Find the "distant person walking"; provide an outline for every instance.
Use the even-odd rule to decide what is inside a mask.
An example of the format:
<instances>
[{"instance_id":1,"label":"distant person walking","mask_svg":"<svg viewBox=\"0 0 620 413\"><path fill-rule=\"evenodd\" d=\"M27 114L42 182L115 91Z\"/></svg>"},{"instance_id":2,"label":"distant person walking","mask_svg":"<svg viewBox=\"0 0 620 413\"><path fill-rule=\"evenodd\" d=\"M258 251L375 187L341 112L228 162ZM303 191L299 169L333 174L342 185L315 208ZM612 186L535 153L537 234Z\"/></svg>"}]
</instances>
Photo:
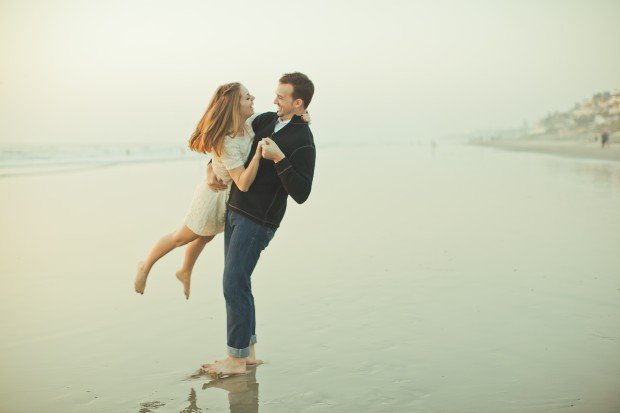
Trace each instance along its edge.
<instances>
[{"instance_id":1,"label":"distant person walking","mask_svg":"<svg viewBox=\"0 0 620 413\"><path fill-rule=\"evenodd\" d=\"M601 136L602 148L609 147L609 133L608 131L604 131Z\"/></svg>"}]
</instances>

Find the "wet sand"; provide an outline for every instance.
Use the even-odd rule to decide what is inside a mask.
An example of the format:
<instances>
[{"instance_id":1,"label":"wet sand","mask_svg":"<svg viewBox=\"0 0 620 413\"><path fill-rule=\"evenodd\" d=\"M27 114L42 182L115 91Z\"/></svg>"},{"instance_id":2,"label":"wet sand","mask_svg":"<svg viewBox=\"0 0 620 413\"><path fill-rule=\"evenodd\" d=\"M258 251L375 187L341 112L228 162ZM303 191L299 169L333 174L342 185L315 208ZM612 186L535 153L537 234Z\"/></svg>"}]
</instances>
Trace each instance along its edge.
<instances>
[{"instance_id":1,"label":"wet sand","mask_svg":"<svg viewBox=\"0 0 620 413\"><path fill-rule=\"evenodd\" d=\"M503 139L479 141L473 143L477 145L491 147L504 150L534 152L567 157L593 159L620 162L620 142L613 141L610 146L602 149L600 140L598 141L584 137L576 138L533 138L511 139Z\"/></svg>"},{"instance_id":2,"label":"wet sand","mask_svg":"<svg viewBox=\"0 0 620 413\"><path fill-rule=\"evenodd\" d=\"M620 410L620 253L620 164L440 143L436 151L418 146L319 148L314 192L302 207L290 202L285 220L252 276L257 308L258 357L267 362L243 377L210 384L205 376L193 376L200 364L223 356L225 349L225 314L221 286L223 246L221 236L206 247L194 273L191 298L187 302L174 275L183 251L172 253L155 266L144 296L133 293L134 267L159 236L180 224L203 166L192 162L125 166L65 174L0 179L0 282L0 412L8 412L276 412L565 412L616 412Z\"/></svg>"}]
</instances>

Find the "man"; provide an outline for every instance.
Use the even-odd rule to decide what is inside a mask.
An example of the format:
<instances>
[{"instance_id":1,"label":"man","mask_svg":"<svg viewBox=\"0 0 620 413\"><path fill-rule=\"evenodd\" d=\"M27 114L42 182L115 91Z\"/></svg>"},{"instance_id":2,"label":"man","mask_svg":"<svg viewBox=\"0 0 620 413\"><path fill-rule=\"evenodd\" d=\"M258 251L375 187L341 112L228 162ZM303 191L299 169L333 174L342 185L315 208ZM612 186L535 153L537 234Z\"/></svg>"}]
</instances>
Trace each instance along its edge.
<instances>
[{"instance_id":1,"label":"man","mask_svg":"<svg viewBox=\"0 0 620 413\"><path fill-rule=\"evenodd\" d=\"M604 131L601 136L602 148L609 147L609 135L608 131Z\"/></svg>"},{"instance_id":2,"label":"man","mask_svg":"<svg viewBox=\"0 0 620 413\"><path fill-rule=\"evenodd\" d=\"M251 276L262 251L268 246L284 215L288 196L292 197L299 204L305 202L311 192L315 163L316 152L312 134L308 125L302 118L313 97L314 85L306 75L296 72L283 75L279 81L274 102L279 110L261 114L251 123L256 136L250 154L255 153L258 143L262 140L262 157L255 180L247 192L243 192L233 183L227 207L225 231L225 266L223 280L224 295L226 301L228 358L202 366L203 370L212 376L224 376L245 373L246 366L258 363L254 347L256 343L254 300L251 289ZM207 173L207 179L210 187L216 191L227 188L219 183L209 167Z\"/></svg>"}]
</instances>

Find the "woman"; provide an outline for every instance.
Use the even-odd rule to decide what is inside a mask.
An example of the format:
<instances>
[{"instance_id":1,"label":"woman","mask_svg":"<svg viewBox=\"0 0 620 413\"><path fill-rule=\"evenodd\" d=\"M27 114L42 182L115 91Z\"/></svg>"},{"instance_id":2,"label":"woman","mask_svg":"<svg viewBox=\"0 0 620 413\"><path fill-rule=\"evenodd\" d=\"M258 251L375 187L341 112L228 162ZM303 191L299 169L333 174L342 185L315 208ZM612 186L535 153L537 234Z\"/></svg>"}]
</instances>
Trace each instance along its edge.
<instances>
[{"instance_id":1,"label":"woman","mask_svg":"<svg viewBox=\"0 0 620 413\"><path fill-rule=\"evenodd\" d=\"M189 141L189 148L198 153L211 153L213 171L220 180L229 187L226 191L212 191L204 181L197 186L192 202L182 227L160 239L151 250L144 261L139 263L135 280L135 292L144 294L147 278L152 267L159 259L177 247L189 244L186 250L182 268L175 275L183 285L185 297L189 299L191 274L195 263L205 245L219 233L223 232L227 198L233 181L241 191L247 191L255 179L260 161L262 142L258 147L247 168L244 165L252 145L254 134L251 125L250 119L254 113L253 104L254 98L242 84L235 82L222 85L216 91L204 114Z\"/></svg>"}]
</instances>

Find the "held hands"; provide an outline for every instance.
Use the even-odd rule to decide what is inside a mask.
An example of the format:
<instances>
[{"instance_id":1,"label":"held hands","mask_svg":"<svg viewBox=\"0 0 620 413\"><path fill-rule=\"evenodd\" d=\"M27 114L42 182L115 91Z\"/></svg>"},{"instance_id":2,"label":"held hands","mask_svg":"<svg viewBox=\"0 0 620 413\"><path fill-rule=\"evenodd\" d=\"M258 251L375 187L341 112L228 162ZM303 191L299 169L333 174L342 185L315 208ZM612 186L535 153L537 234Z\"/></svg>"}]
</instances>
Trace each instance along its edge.
<instances>
[{"instance_id":1,"label":"held hands","mask_svg":"<svg viewBox=\"0 0 620 413\"><path fill-rule=\"evenodd\" d=\"M263 138L260 142L262 149L262 157L273 161L276 163L283 159L285 156L276 143L272 139L268 138Z\"/></svg>"}]
</instances>

